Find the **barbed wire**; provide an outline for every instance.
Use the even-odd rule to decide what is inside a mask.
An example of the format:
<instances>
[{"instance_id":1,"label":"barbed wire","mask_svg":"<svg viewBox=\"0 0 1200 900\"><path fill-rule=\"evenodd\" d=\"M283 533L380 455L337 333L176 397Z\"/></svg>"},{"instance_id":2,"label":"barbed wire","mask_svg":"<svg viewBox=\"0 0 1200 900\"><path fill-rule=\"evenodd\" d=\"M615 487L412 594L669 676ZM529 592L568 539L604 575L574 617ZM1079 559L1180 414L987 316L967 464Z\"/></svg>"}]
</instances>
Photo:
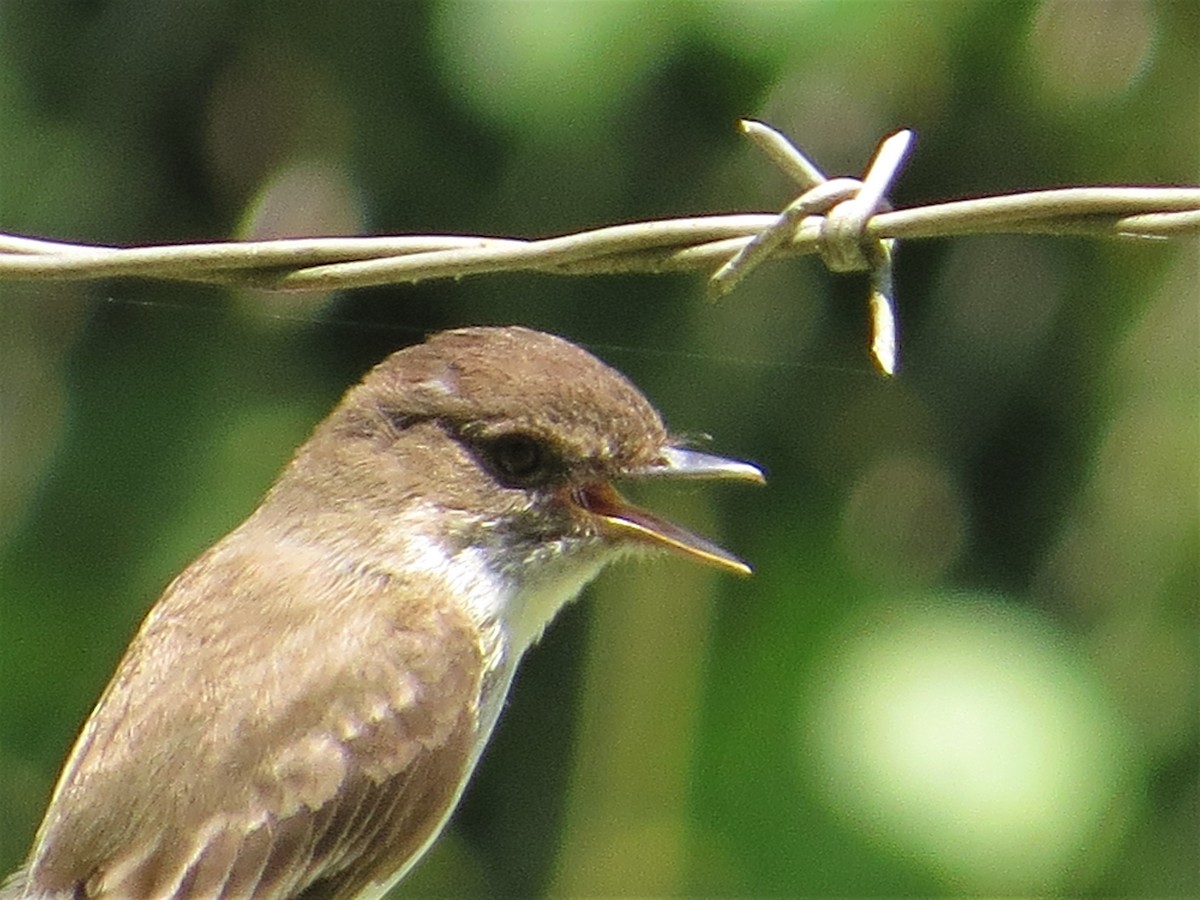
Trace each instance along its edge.
<instances>
[{"instance_id":1,"label":"barbed wire","mask_svg":"<svg viewBox=\"0 0 1200 900\"><path fill-rule=\"evenodd\" d=\"M742 120L742 129L802 190L780 213L742 213L644 221L534 240L455 235L309 238L128 247L76 244L0 233L0 280L74 280L129 277L284 291L326 291L515 271L563 275L711 271L710 294L722 296L765 260L818 253L833 271L871 271L872 352L879 367L888 375L896 370L895 316L891 282L893 241L985 234L1034 234L1156 240L1200 234L1200 187L1071 187L987 196L892 210L885 201L887 191L911 145L912 132L900 131L883 140L863 178L828 178L783 135L761 122Z\"/></svg>"}]
</instances>

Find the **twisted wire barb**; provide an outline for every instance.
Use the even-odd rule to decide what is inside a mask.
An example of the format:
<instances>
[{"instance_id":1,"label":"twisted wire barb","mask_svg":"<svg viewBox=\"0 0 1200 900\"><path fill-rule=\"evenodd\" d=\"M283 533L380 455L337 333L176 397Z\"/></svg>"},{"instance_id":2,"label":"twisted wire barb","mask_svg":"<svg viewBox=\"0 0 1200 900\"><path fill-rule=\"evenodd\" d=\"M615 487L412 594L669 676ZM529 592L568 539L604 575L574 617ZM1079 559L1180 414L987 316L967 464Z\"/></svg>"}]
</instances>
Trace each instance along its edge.
<instances>
[{"instance_id":1,"label":"twisted wire barb","mask_svg":"<svg viewBox=\"0 0 1200 900\"><path fill-rule=\"evenodd\" d=\"M894 368L894 349L888 364L888 335L879 332L895 319L890 295L890 241L981 234L1079 235L1106 238L1162 239L1200 234L1200 187L1073 187L989 196L893 210L887 208L883 196L907 149L906 131L885 139L865 179L828 179L781 134L760 123L743 121L743 129L804 191L781 213L740 213L637 222L538 240L468 236L331 237L130 247L73 244L0 233L0 280L65 280L132 277L287 291L325 291L499 272L524 271L564 275L716 271L711 290L722 294L762 260L818 253L834 269L866 267L872 271L871 305L875 326L876 359L885 371Z\"/></svg>"},{"instance_id":2,"label":"twisted wire barb","mask_svg":"<svg viewBox=\"0 0 1200 900\"><path fill-rule=\"evenodd\" d=\"M784 209L774 222L754 237L710 278L710 295L719 296L729 292L752 269L776 253L807 215L824 214L819 223L821 238L820 251L824 264L834 272L870 271L871 351L878 368L888 377L896 372L898 347L892 274L894 239L869 239L865 228L875 212L890 208L885 195L910 149L913 133L904 129L883 140L863 180L844 178L828 180L818 167L787 141L786 137L763 123L743 119L742 130L805 189L801 195Z\"/></svg>"}]
</instances>

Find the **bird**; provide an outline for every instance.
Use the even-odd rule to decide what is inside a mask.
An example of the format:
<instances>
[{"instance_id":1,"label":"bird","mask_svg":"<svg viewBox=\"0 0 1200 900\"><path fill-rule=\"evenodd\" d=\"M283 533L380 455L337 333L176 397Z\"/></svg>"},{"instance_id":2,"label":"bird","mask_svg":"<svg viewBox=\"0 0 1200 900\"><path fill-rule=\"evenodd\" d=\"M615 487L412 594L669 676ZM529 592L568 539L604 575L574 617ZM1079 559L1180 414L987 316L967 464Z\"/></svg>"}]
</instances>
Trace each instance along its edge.
<instances>
[{"instance_id":1,"label":"bird","mask_svg":"<svg viewBox=\"0 0 1200 900\"><path fill-rule=\"evenodd\" d=\"M520 660L558 612L608 563L637 551L670 550L735 573L750 574L747 564L715 544L628 502L617 488L624 481L703 478L763 482L760 468L700 451L669 433L656 409L627 378L568 340L516 325L447 330L391 354L351 388L299 449L249 517L201 555L170 583L138 629L67 759L25 864L0 889L1 900L78 900L82 898L343 898L380 896L408 873L441 833L489 739Z\"/></svg>"}]
</instances>

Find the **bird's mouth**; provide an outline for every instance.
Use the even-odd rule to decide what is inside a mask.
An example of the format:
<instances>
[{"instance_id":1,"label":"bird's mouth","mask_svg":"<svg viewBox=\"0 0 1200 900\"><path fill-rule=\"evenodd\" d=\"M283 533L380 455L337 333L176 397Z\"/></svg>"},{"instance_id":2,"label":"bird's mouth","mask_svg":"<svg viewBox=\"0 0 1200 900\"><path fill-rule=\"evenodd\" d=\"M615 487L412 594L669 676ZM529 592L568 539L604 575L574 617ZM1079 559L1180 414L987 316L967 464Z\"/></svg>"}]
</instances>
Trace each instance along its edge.
<instances>
[{"instance_id":1,"label":"bird's mouth","mask_svg":"<svg viewBox=\"0 0 1200 900\"><path fill-rule=\"evenodd\" d=\"M575 486L571 496L576 505L600 520L604 526L636 540L684 554L700 561L743 575L752 574L750 566L718 545L629 502L610 483L599 481ZM765 479L761 470L752 465L694 451L668 447L653 464L626 473L630 479L659 478L715 479L750 481L761 484Z\"/></svg>"}]
</instances>

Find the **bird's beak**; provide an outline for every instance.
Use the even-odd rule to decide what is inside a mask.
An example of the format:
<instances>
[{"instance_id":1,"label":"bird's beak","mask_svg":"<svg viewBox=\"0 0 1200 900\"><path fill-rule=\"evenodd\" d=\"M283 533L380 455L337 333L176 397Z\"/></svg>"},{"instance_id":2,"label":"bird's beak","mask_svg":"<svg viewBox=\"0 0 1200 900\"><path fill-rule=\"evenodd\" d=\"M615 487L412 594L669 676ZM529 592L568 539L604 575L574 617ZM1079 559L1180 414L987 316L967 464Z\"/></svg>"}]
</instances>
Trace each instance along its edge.
<instances>
[{"instance_id":1,"label":"bird's beak","mask_svg":"<svg viewBox=\"0 0 1200 900\"><path fill-rule=\"evenodd\" d=\"M653 514L626 501L613 486L605 482L595 482L575 489L575 500L584 509L598 518L609 528L645 542L679 552L698 560L743 575L752 574L750 566L719 546L698 535L664 520ZM735 480L765 484L763 472L752 464L730 460L692 450L669 447L652 464L624 473L631 479L653 478Z\"/></svg>"}]
</instances>

